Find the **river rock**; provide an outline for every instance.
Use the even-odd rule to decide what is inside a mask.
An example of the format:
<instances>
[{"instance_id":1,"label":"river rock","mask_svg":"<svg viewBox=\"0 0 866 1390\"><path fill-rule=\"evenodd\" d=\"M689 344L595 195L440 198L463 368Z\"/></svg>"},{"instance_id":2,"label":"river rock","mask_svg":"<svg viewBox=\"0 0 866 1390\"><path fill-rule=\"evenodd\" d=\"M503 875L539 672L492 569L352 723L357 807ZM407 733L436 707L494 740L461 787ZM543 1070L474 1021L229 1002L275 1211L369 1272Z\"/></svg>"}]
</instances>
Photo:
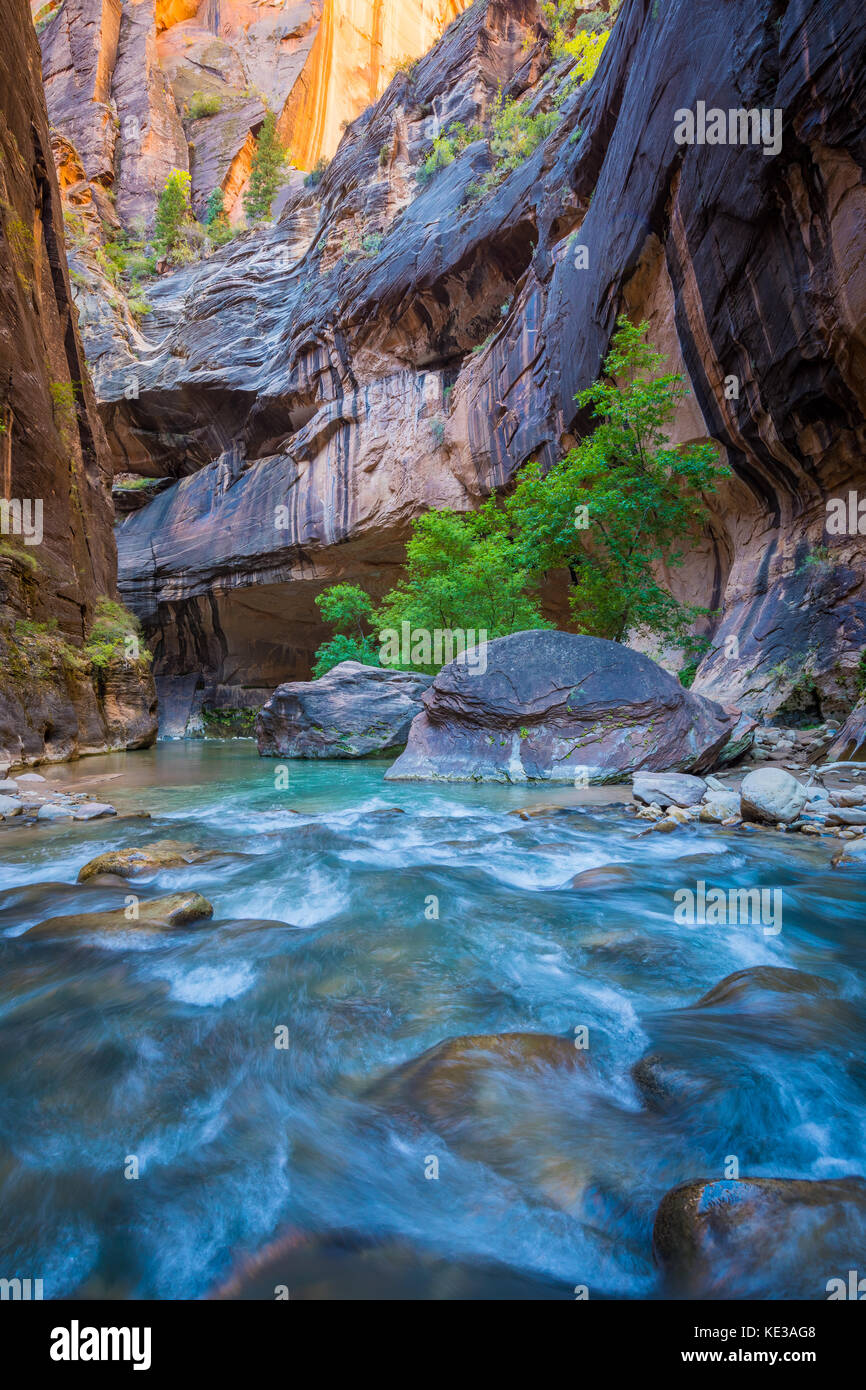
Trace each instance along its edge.
<instances>
[{"instance_id":1,"label":"river rock","mask_svg":"<svg viewBox=\"0 0 866 1390\"><path fill-rule=\"evenodd\" d=\"M6 794L0 796L0 815L7 816L15 816L21 813L24 809L22 801L15 797Z\"/></svg>"},{"instance_id":2,"label":"river rock","mask_svg":"<svg viewBox=\"0 0 866 1390\"><path fill-rule=\"evenodd\" d=\"M829 810L826 816L826 822L830 825L859 826L866 825L866 808L840 806Z\"/></svg>"},{"instance_id":3,"label":"river rock","mask_svg":"<svg viewBox=\"0 0 866 1390\"><path fill-rule=\"evenodd\" d=\"M204 861L215 856L217 852L198 849L194 846L171 840L159 840L144 848L132 848L109 851L94 858L84 865L78 875L78 882L83 882L98 875L114 875L127 878L159 872L164 869L182 867Z\"/></svg>"},{"instance_id":4,"label":"river rock","mask_svg":"<svg viewBox=\"0 0 866 1390\"><path fill-rule=\"evenodd\" d=\"M12 779L5 778L0 781L0 795L9 796L16 796L19 791L18 783Z\"/></svg>"},{"instance_id":5,"label":"river rock","mask_svg":"<svg viewBox=\"0 0 866 1390\"><path fill-rule=\"evenodd\" d=\"M855 840L846 842L842 849L833 856L832 863L833 868L866 868L866 837L861 837Z\"/></svg>"},{"instance_id":6,"label":"river rock","mask_svg":"<svg viewBox=\"0 0 866 1390\"><path fill-rule=\"evenodd\" d=\"M734 790L710 791L700 807L699 818L703 823L723 823L733 817L739 818L740 810L740 794Z\"/></svg>"},{"instance_id":7,"label":"river rock","mask_svg":"<svg viewBox=\"0 0 866 1390\"><path fill-rule=\"evenodd\" d=\"M819 976L787 967L765 966L755 966L736 971L722 979L690 1007L707 1008L740 1003L762 991L769 991L784 995L824 995L836 993L830 983Z\"/></svg>"},{"instance_id":8,"label":"river rock","mask_svg":"<svg viewBox=\"0 0 866 1390\"><path fill-rule=\"evenodd\" d=\"M109 804L94 801L85 803L77 807L73 813L76 820L89 820L117 815L116 808Z\"/></svg>"},{"instance_id":9,"label":"river rock","mask_svg":"<svg viewBox=\"0 0 866 1390\"><path fill-rule=\"evenodd\" d=\"M707 793L707 784L703 779L685 774L670 773L664 774L640 772L634 775L632 787L633 793L637 800L647 805L655 803L665 809L672 805L685 808L699 804Z\"/></svg>"},{"instance_id":10,"label":"river rock","mask_svg":"<svg viewBox=\"0 0 866 1390\"><path fill-rule=\"evenodd\" d=\"M866 804L866 789L858 788L849 789L835 788L828 792L822 792L822 796L827 796L834 807L853 808Z\"/></svg>"},{"instance_id":11,"label":"river rock","mask_svg":"<svg viewBox=\"0 0 866 1390\"><path fill-rule=\"evenodd\" d=\"M421 699L424 708L412 724L406 750L386 774L387 780L607 782L623 781L639 770L702 771L713 767L739 716L681 687L680 682L645 655L614 642L552 630L537 630L513 634L487 643L479 655L486 660L486 671L462 658L445 665Z\"/></svg>"},{"instance_id":12,"label":"river rock","mask_svg":"<svg viewBox=\"0 0 866 1390\"><path fill-rule=\"evenodd\" d=\"M782 823L789 824L796 820L806 803L807 789L787 771L775 768L761 768L747 774L740 788L741 813L744 819L774 824Z\"/></svg>"},{"instance_id":13,"label":"river rock","mask_svg":"<svg viewBox=\"0 0 866 1390\"><path fill-rule=\"evenodd\" d=\"M72 805L49 802L40 806L37 815L37 820L52 820L72 817L73 810Z\"/></svg>"},{"instance_id":14,"label":"river rock","mask_svg":"<svg viewBox=\"0 0 866 1390\"><path fill-rule=\"evenodd\" d=\"M29 930L28 936L64 934L72 931L99 932L154 930L169 927L178 927L211 918L213 914L213 905L198 892L190 891L165 896L152 900L139 902L136 916L133 920L127 917L125 908L100 912L75 914L47 919Z\"/></svg>"},{"instance_id":15,"label":"river rock","mask_svg":"<svg viewBox=\"0 0 866 1390\"><path fill-rule=\"evenodd\" d=\"M23 773L25 774L16 775L14 779L19 788L23 786L29 789L33 787L37 784L46 784L46 778L39 774L31 773Z\"/></svg>"},{"instance_id":16,"label":"river rock","mask_svg":"<svg viewBox=\"0 0 866 1390\"><path fill-rule=\"evenodd\" d=\"M827 1298L827 1280L855 1267L866 1242L866 1182L860 1176L818 1181L762 1177L728 1180L687 1182L665 1194L658 1208L653 1229L653 1252L674 1290L695 1297Z\"/></svg>"},{"instance_id":17,"label":"river rock","mask_svg":"<svg viewBox=\"0 0 866 1390\"><path fill-rule=\"evenodd\" d=\"M429 1123L446 1128L485 1111L494 1100L492 1081L498 1075L507 1082L508 1077L525 1078L547 1068L565 1068L570 1070L585 1064L587 1053L575 1048L573 1039L540 1033L516 1032L491 1035L462 1036L443 1041L389 1073L371 1088L369 1095L376 1103L417 1114Z\"/></svg>"},{"instance_id":18,"label":"river rock","mask_svg":"<svg viewBox=\"0 0 866 1390\"><path fill-rule=\"evenodd\" d=\"M259 755L292 758L358 758L404 747L413 718L421 711L420 696L430 686L432 678L419 672L374 667L355 661L344 661L317 680L290 682L280 685L260 711L256 721L256 735Z\"/></svg>"}]
</instances>

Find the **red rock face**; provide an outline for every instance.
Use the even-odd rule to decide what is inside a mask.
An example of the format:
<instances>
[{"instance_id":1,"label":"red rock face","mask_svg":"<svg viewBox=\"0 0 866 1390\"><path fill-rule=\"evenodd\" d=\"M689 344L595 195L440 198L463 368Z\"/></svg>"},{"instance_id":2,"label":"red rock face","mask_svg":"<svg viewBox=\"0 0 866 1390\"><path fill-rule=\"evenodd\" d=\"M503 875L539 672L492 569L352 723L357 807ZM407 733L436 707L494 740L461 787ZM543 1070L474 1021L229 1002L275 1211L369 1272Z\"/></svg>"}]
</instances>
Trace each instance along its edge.
<instances>
[{"instance_id":1,"label":"red rock face","mask_svg":"<svg viewBox=\"0 0 866 1390\"><path fill-rule=\"evenodd\" d=\"M63 220L40 79L39 52L28 10L21 0L3 0L0 10L4 40L0 53L0 219L0 470L0 497L4 503L0 556L0 763L62 756L152 738L155 732L153 680L116 672L101 693L69 658L87 635L98 597L116 598L116 559L108 485L109 457L77 331L63 241ZM16 524L18 516L40 517L40 541Z\"/></svg>"},{"instance_id":2,"label":"red rock face","mask_svg":"<svg viewBox=\"0 0 866 1390\"><path fill-rule=\"evenodd\" d=\"M649 320L651 334L694 393L676 420L675 440L715 439L733 474L713 502L709 531L670 580L677 594L717 611L695 691L791 719L843 714L856 698L854 670L864 643L863 536L827 532L827 503L866 483L863 474L866 387L865 16L850 0L832 8L804 0L777 16L771 1L625 0L594 81L561 102L558 123L539 149L484 198L472 193L491 163L486 145L477 141L421 190L415 175L437 129L487 118L497 87L546 103L554 92L545 24L535 0L478 0L410 74L401 74L347 131L322 183L290 194L277 225L160 284L147 350L100 359L99 391L120 465L183 479L125 521L119 533L123 590L157 635L160 669L179 675L199 670L216 682L269 685L308 674L311 653L323 635L312 599L324 584L348 577L380 593L394 578L411 519L427 506L471 506L533 458L553 462L584 427L573 398L597 376L618 312ZM766 154L762 144L678 144L676 113L710 107L781 112L780 142ZM142 386L134 402L123 395L132 370ZM278 505L288 514L284 529L273 523Z\"/></svg>"}]
</instances>

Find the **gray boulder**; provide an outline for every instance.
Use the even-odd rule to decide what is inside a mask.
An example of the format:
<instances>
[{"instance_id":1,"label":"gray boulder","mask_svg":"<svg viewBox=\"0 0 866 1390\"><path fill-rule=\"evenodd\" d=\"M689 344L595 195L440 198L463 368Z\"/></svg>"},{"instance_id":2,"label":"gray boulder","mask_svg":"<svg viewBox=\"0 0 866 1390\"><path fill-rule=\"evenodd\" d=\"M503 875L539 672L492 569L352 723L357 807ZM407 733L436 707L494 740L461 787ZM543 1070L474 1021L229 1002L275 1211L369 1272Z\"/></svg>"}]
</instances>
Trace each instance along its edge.
<instances>
[{"instance_id":1,"label":"gray boulder","mask_svg":"<svg viewBox=\"0 0 866 1390\"><path fill-rule=\"evenodd\" d=\"M671 805L686 808L699 804L707 793L707 783L701 778L679 773L649 773L641 772L635 774L633 780L633 793L636 799L646 805L655 803L665 809Z\"/></svg>"},{"instance_id":2,"label":"gray boulder","mask_svg":"<svg viewBox=\"0 0 866 1390\"><path fill-rule=\"evenodd\" d=\"M790 824L797 819L807 800L807 788L789 773L780 768L759 768L747 774L740 788L741 813L744 819L775 824L780 823Z\"/></svg>"},{"instance_id":3,"label":"gray boulder","mask_svg":"<svg viewBox=\"0 0 866 1390\"><path fill-rule=\"evenodd\" d=\"M259 755L292 758L358 758L404 747L412 721L421 709L421 697L433 678L417 672L374 667L354 661L344 661L317 680L281 684L259 712L255 728Z\"/></svg>"},{"instance_id":4,"label":"gray boulder","mask_svg":"<svg viewBox=\"0 0 866 1390\"><path fill-rule=\"evenodd\" d=\"M711 790L701 805L699 819L705 823L720 823L740 814L740 796L735 790L725 790L719 791Z\"/></svg>"},{"instance_id":5,"label":"gray boulder","mask_svg":"<svg viewBox=\"0 0 866 1390\"><path fill-rule=\"evenodd\" d=\"M678 680L645 655L611 641L548 630L516 633L487 643L478 656L486 656L486 670L461 658L444 667L422 698L423 710L413 722L406 750L386 775L387 780L606 782L624 781L639 770L700 772L712 769L741 716L682 687Z\"/></svg>"},{"instance_id":6,"label":"gray boulder","mask_svg":"<svg viewBox=\"0 0 866 1390\"><path fill-rule=\"evenodd\" d=\"M0 815L7 816L14 816L23 812L23 804L18 798L4 794L0 796Z\"/></svg>"}]
</instances>

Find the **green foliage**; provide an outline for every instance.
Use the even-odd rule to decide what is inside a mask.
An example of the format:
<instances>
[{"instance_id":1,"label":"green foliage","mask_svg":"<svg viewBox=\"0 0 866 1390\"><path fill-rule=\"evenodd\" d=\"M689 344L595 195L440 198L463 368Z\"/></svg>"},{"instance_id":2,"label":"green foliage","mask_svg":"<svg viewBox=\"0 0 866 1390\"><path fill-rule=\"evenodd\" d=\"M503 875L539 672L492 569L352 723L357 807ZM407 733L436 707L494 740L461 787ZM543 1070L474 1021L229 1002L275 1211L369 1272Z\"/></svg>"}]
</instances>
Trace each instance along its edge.
<instances>
[{"instance_id":1,"label":"green foliage","mask_svg":"<svg viewBox=\"0 0 866 1390\"><path fill-rule=\"evenodd\" d=\"M51 381L48 386L51 397L55 424L60 434L69 442L69 438L75 429L77 421L76 392L76 383L69 381Z\"/></svg>"},{"instance_id":2,"label":"green foliage","mask_svg":"<svg viewBox=\"0 0 866 1390\"><path fill-rule=\"evenodd\" d=\"M860 656L857 667L855 669L855 682L856 688L861 695L866 694L866 649L865 647Z\"/></svg>"},{"instance_id":3,"label":"green foliage","mask_svg":"<svg viewBox=\"0 0 866 1390\"><path fill-rule=\"evenodd\" d=\"M13 680L29 688L52 677L86 671L87 664L81 653L61 636L56 618L42 623L27 619L18 619L7 634L5 665Z\"/></svg>"},{"instance_id":4,"label":"green foliage","mask_svg":"<svg viewBox=\"0 0 866 1390\"><path fill-rule=\"evenodd\" d=\"M234 232L230 224L225 208L224 190L218 186L211 191L207 201L204 218L204 224L212 241L216 245L222 245L232 239Z\"/></svg>"},{"instance_id":5,"label":"green foliage","mask_svg":"<svg viewBox=\"0 0 866 1390\"><path fill-rule=\"evenodd\" d=\"M193 92L188 105L188 114L191 119L199 119L209 117L221 111L223 105L221 96L217 93L203 93L197 90Z\"/></svg>"},{"instance_id":6,"label":"green foliage","mask_svg":"<svg viewBox=\"0 0 866 1390\"><path fill-rule=\"evenodd\" d=\"M453 163L458 154L475 141L483 138L483 131L477 124L467 129L462 122L454 122L447 131L440 134L434 139L424 160L417 170L416 177L419 186L426 187L441 169Z\"/></svg>"},{"instance_id":7,"label":"green foliage","mask_svg":"<svg viewBox=\"0 0 866 1390\"><path fill-rule=\"evenodd\" d=\"M431 511L416 519L407 549L406 577L386 595L375 616L378 628L399 628L403 621L426 631L485 628L490 639L517 631L551 626L541 616L536 600L530 594L532 576L520 563L504 511L491 499L474 513L459 514L449 510Z\"/></svg>"},{"instance_id":8,"label":"green foliage","mask_svg":"<svg viewBox=\"0 0 866 1390\"><path fill-rule=\"evenodd\" d=\"M518 550L524 567L531 573L567 566L572 578L571 608L578 631L623 642L631 631L649 632L669 641L683 641L691 624L706 611L681 605L655 578L660 565L675 567L683 563L682 543L707 519L704 497L729 470L718 465L716 450L712 443L673 449L666 438L678 404L688 394L681 375L658 373L664 359L644 341L647 324L636 326L620 316L601 379L576 398L600 423L543 477L537 465L528 465L505 508L518 536Z\"/></svg>"},{"instance_id":9,"label":"green foliage","mask_svg":"<svg viewBox=\"0 0 866 1390\"><path fill-rule=\"evenodd\" d=\"M268 110L257 139L252 161L249 183L244 196L244 205L248 221L254 223L269 218L274 196L281 182L286 160L286 153L277 136L275 116Z\"/></svg>"},{"instance_id":10,"label":"green foliage","mask_svg":"<svg viewBox=\"0 0 866 1390\"><path fill-rule=\"evenodd\" d=\"M318 679L334 666L351 659L372 666L379 666L379 645L370 636L361 639L345 634L338 634L318 647L312 673L314 678Z\"/></svg>"},{"instance_id":11,"label":"green foliage","mask_svg":"<svg viewBox=\"0 0 866 1390\"><path fill-rule=\"evenodd\" d=\"M18 542L17 538L13 540L0 540L0 559L5 559L21 566L32 575L39 571L39 562L29 549L25 548L23 544Z\"/></svg>"},{"instance_id":12,"label":"green foliage","mask_svg":"<svg viewBox=\"0 0 866 1390\"><path fill-rule=\"evenodd\" d=\"M305 176L304 183L305 187L315 187L320 183L329 166L330 161L324 156L318 159L312 170Z\"/></svg>"},{"instance_id":13,"label":"green foliage","mask_svg":"<svg viewBox=\"0 0 866 1390\"><path fill-rule=\"evenodd\" d=\"M361 242L361 249L364 255L368 257L376 256L384 243L384 237L382 233L376 232L363 236Z\"/></svg>"},{"instance_id":14,"label":"green foliage","mask_svg":"<svg viewBox=\"0 0 866 1390\"><path fill-rule=\"evenodd\" d=\"M174 168L170 173L159 199L155 218L154 243L162 255L175 256L182 246L181 234L184 226L193 220L190 198L191 179L189 174Z\"/></svg>"},{"instance_id":15,"label":"green foliage","mask_svg":"<svg viewBox=\"0 0 866 1390\"><path fill-rule=\"evenodd\" d=\"M555 128L560 118L557 109L530 112L530 100L520 101L504 97L500 88L493 105L489 140L490 152L494 162L491 170L481 179L470 184L466 191L467 202L484 197L500 184L508 175L528 159Z\"/></svg>"},{"instance_id":16,"label":"green foliage","mask_svg":"<svg viewBox=\"0 0 866 1390\"><path fill-rule=\"evenodd\" d=\"M145 296L141 295L133 295L128 298L127 302L130 313L137 324L150 312L152 306Z\"/></svg>"},{"instance_id":17,"label":"green foliage","mask_svg":"<svg viewBox=\"0 0 866 1390\"><path fill-rule=\"evenodd\" d=\"M97 675L104 673L114 660L122 658L137 663L149 664L152 658L150 653L144 644L139 619L120 603L103 597L96 603L95 616L83 649L84 655ZM137 655L127 656L129 639Z\"/></svg>"},{"instance_id":18,"label":"green foliage","mask_svg":"<svg viewBox=\"0 0 866 1390\"><path fill-rule=\"evenodd\" d=\"M373 605L368 595L357 585L342 582L327 589L315 599L324 620L335 628L335 635L317 649L313 673L316 679L334 666L345 660L356 660L368 665L379 666L378 647L367 630L373 623Z\"/></svg>"}]
</instances>

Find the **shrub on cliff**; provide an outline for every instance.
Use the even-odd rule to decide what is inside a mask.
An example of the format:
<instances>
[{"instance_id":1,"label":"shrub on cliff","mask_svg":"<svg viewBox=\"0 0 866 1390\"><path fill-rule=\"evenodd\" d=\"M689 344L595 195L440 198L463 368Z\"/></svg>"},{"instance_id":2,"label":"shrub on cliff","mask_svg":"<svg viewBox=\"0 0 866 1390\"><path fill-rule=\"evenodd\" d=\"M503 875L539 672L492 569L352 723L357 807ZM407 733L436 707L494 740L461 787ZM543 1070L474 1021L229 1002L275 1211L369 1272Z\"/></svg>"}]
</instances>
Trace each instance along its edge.
<instances>
[{"instance_id":1,"label":"shrub on cliff","mask_svg":"<svg viewBox=\"0 0 866 1390\"><path fill-rule=\"evenodd\" d=\"M244 205L248 221L254 223L269 218L273 199L281 181L286 161L286 153L276 134L276 122L273 112L267 111L253 153L248 189L244 194Z\"/></svg>"},{"instance_id":2,"label":"shrub on cliff","mask_svg":"<svg viewBox=\"0 0 866 1390\"><path fill-rule=\"evenodd\" d=\"M698 534L709 513L705 497L729 471L719 465L716 446L710 443L675 448L667 437L678 405L688 392L681 375L659 372L664 358L645 342L647 324L634 325L621 315L599 380L576 398L599 421L589 434L544 475L536 464L528 465L505 508L524 570L536 576L547 570L567 568L572 579L571 609L578 632L624 642L634 630L681 643L697 618L707 611L680 604L658 580L660 566L677 567L684 561L683 543Z\"/></svg>"}]
</instances>

